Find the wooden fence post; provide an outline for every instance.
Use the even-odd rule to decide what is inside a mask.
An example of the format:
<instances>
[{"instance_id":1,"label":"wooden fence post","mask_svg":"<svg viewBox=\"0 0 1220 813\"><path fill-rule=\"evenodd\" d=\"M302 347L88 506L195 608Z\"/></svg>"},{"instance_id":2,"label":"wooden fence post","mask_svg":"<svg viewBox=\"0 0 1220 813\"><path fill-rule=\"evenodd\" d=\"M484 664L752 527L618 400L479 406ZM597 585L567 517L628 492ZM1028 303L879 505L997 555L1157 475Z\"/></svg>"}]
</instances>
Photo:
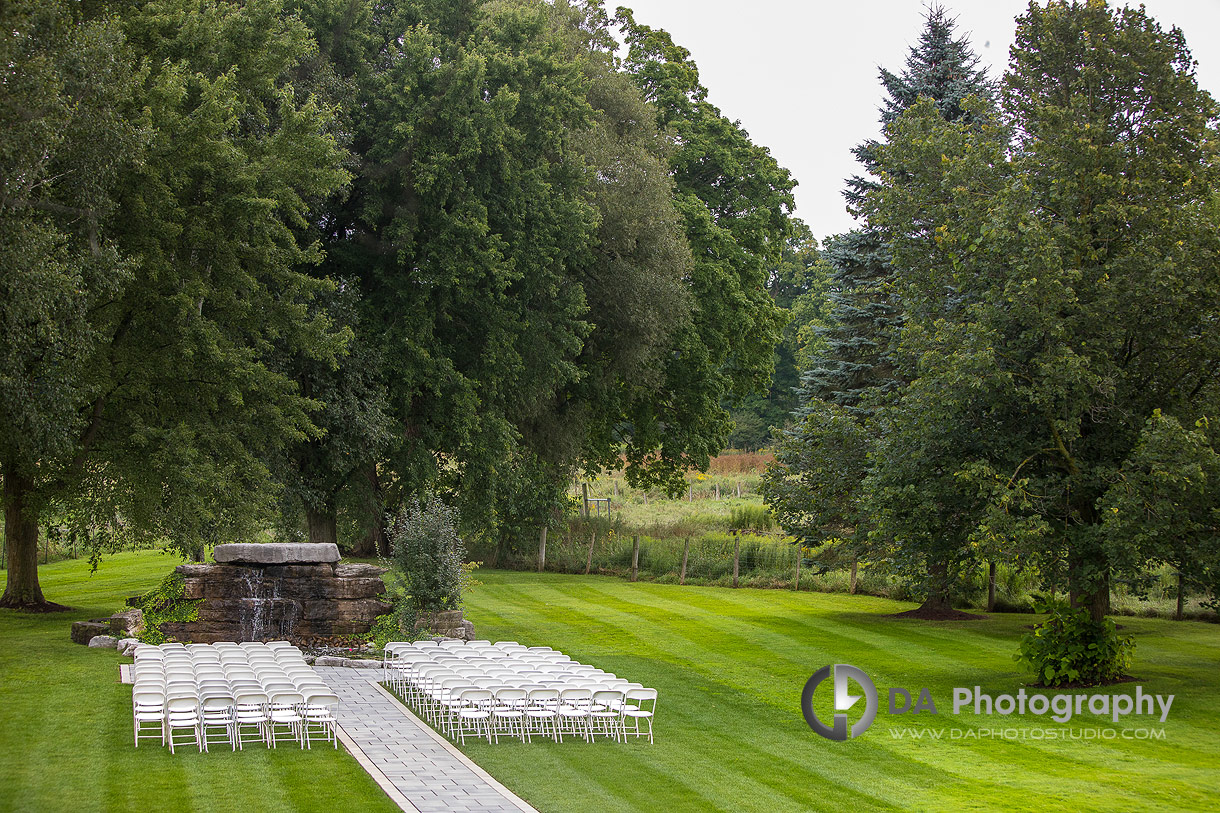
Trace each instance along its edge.
<instances>
[{"instance_id":1,"label":"wooden fence post","mask_svg":"<svg viewBox=\"0 0 1220 813\"><path fill-rule=\"evenodd\" d=\"M679 584L684 586L687 567L690 543L690 537L688 536L685 540L684 549L681 567Z\"/></svg>"},{"instance_id":2,"label":"wooden fence post","mask_svg":"<svg viewBox=\"0 0 1220 813\"><path fill-rule=\"evenodd\" d=\"M995 561L990 561L988 571L988 594L986 608L988 612L994 611L996 588L996 573L997 569Z\"/></svg>"},{"instance_id":3,"label":"wooden fence post","mask_svg":"<svg viewBox=\"0 0 1220 813\"><path fill-rule=\"evenodd\" d=\"M715 500L721 500L721 494L720 485L718 481L715 485Z\"/></svg>"},{"instance_id":4,"label":"wooden fence post","mask_svg":"<svg viewBox=\"0 0 1220 813\"><path fill-rule=\"evenodd\" d=\"M741 482L737 480L736 487L736 494L737 498L741 499Z\"/></svg>"},{"instance_id":5,"label":"wooden fence post","mask_svg":"<svg viewBox=\"0 0 1220 813\"><path fill-rule=\"evenodd\" d=\"M799 591L799 585L802 560L802 549L799 544L795 546L797 551L796 562L796 573L794 590Z\"/></svg>"},{"instance_id":6,"label":"wooden fence post","mask_svg":"<svg viewBox=\"0 0 1220 813\"><path fill-rule=\"evenodd\" d=\"M688 502L693 502L693 484L688 484Z\"/></svg>"},{"instance_id":7,"label":"wooden fence post","mask_svg":"<svg viewBox=\"0 0 1220 813\"><path fill-rule=\"evenodd\" d=\"M582 508L581 515L588 520L589 516L588 504L589 506L588 489L588 482L582 484Z\"/></svg>"},{"instance_id":8,"label":"wooden fence post","mask_svg":"<svg viewBox=\"0 0 1220 813\"><path fill-rule=\"evenodd\" d=\"M590 572L596 538L596 531L592 535L588 550L588 554L585 572L585 575L589 575Z\"/></svg>"},{"instance_id":9,"label":"wooden fence post","mask_svg":"<svg viewBox=\"0 0 1220 813\"><path fill-rule=\"evenodd\" d=\"M734 549L733 576L733 587L738 588L740 542L739 538L735 538Z\"/></svg>"},{"instance_id":10,"label":"wooden fence post","mask_svg":"<svg viewBox=\"0 0 1220 813\"><path fill-rule=\"evenodd\" d=\"M546 554L547 528L544 524L541 529L540 536L540 540L538 558L538 572L544 572Z\"/></svg>"},{"instance_id":11,"label":"wooden fence post","mask_svg":"<svg viewBox=\"0 0 1220 813\"><path fill-rule=\"evenodd\" d=\"M631 581L636 583L638 575L639 540L638 534L633 536L632 560Z\"/></svg>"}]
</instances>

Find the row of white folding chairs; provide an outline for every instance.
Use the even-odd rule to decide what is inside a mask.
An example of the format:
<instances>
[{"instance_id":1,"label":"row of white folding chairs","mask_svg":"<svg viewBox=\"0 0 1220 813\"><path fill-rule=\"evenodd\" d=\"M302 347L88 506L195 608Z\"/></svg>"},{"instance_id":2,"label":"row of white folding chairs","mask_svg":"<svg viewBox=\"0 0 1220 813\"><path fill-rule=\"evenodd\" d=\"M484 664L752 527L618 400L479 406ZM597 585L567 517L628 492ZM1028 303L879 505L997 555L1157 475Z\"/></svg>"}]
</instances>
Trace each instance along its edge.
<instances>
[{"instance_id":1,"label":"row of white folding chairs","mask_svg":"<svg viewBox=\"0 0 1220 813\"><path fill-rule=\"evenodd\" d=\"M489 675L499 675L508 678L517 677L526 682L553 677L615 677L613 675L595 667L571 661L507 659L490 660L474 659L451 660L411 654L404 654L389 663L386 674L388 684L413 700L419 691L418 676L421 670L436 667L442 667L455 670L477 670Z\"/></svg>"},{"instance_id":2,"label":"row of white folding chairs","mask_svg":"<svg viewBox=\"0 0 1220 813\"><path fill-rule=\"evenodd\" d=\"M538 689L549 689L586 688L593 691L602 690L626 690L643 686L612 675L591 676L575 675L545 675L536 677L519 675L485 674L469 670L453 670L443 667L427 667L420 672L414 688L414 703L426 717L433 718L438 710L437 705L442 699L444 686L462 680L468 685L479 688Z\"/></svg>"},{"instance_id":3,"label":"row of white folding chairs","mask_svg":"<svg viewBox=\"0 0 1220 813\"><path fill-rule=\"evenodd\" d=\"M503 643L482 648L468 645L464 648L452 647L421 647L417 641L415 644L387 644L383 667L383 682L400 685L409 679L409 673L420 666L430 663L457 662L467 662L472 665L483 664L495 665L526 671L533 667L573 663L569 657L546 647L527 649L514 642L510 645L521 649L510 649Z\"/></svg>"},{"instance_id":4,"label":"row of white folding chairs","mask_svg":"<svg viewBox=\"0 0 1220 813\"><path fill-rule=\"evenodd\" d=\"M254 684L267 688L283 684L299 686L303 685L324 684L314 671L306 666L297 668L256 669L252 668L214 669L196 669L171 667L163 669L149 668L137 668L133 670L133 682L154 682L166 685L181 683L198 685L213 684L243 685Z\"/></svg>"},{"instance_id":5,"label":"row of white folding chairs","mask_svg":"<svg viewBox=\"0 0 1220 813\"><path fill-rule=\"evenodd\" d=\"M206 693L215 693L233 695L243 692L253 692L274 693L278 692L321 693L330 691L329 687L318 679L276 680L263 681L242 679L228 680L202 680L198 681L178 680L165 681L154 678L145 677L134 681L133 691L140 690L156 691L171 695L202 695Z\"/></svg>"},{"instance_id":6,"label":"row of white folding chairs","mask_svg":"<svg viewBox=\"0 0 1220 813\"><path fill-rule=\"evenodd\" d=\"M557 675L535 678L511 675L482 675L472 670L451 670L444 667L427 667L420 672L413 705L432 723L446 729L445 719L456 688L478 688L499 691L570 690L596 692L604 691L625 693L645 690L643 686L608 674L597 676ZM639 714L634 711L628 716L647 719L651 728L651 714Z\"/></svg>"},{"instance_id":7,"label":"row of white folding chairs","mask_svg":"<svg viewBox=\"0 0 1220 813\"><path fill-rule=\"evenodd\" d=\"M303 656L300 650L290 645L285 647L270 647L263 645L256 647L242 647L234 644L227 648L221 645L196 645L203 649L168 649L146 645L137 648L133 656L137 662L148 661L183 662L195 663L200 662L303 662Z\"/></svg>"},{"instance_id":8,"label":"row of white folding chairs","mask_svg":"<svg viewBox=\"0 0 1220 813\"><path fill-rule=\"evenodd\" d=\"M200 752L207 752L209 744L228 743L233 750L243 749L244 743L260 741L273 749L278 742L290 739L299 742L302 748L310 748L315 734L337 746L334 711L340 700L328 689L303 692L282 690L268 693L251 689L238 691L204 690L190 692L182 689L168 690L155 686L137 684L133 689L133 717L134 739L137 749L141 738L159 737L172 753L179 743L176 738L181 731L192 737Z\"/></svg>"},{"instance_id":9,"label":"row of white folding chairs","mask_svg":"<svg viewBox=\"0 0 1220 813\"><path fill-rule=\"evenodd\" d=\"M136 651L137 655L152 656L174 654L185 654L190 655L225 652L226 651L251 653L256 652L268 652L301 651L296 647L287 641L274 641L270 642L222 642L211 644L185 644L169 642L158 645L144 644L138 647Z\"/></svg>"},{"instance_id":10,"label":"row of white folding chairs","mask_svg":"<svg viewBox=\"0 0 1220 813\"><path fill-rule=\"evenodd\" d=\"M600 735L616 741L626 741L628 736L646 737L653 743L652 721L655 711L657 691L637 685L627 689L597 689L590 687L494 687L475 685L459 677L441 681L436 690L438 722L444 734L463 743L468 734L498 743L502 733L529 743L535 735L542 735L561 743L566 733L590 742Z\"/></svg>"},{"instance_id":11,"label":"row of white folding chairs","mask_svg":"<svg viewBox=\"0 0 1220 813\"><path fill-rule=\"evenodd\" d=\"M409 703L415 704L428 687L429 682L437 675L456 674L473 678L483 678L511 686L547 684L565 685L579 681L596 682L609 688L628 683L613 674L596 668L577 664L563 667L517 668L492 666L488 667L467 664L459 665L440 663L422 663L409 670L400 670L397 674L403 681L395 687L405 696Z\"/></svg>"}]
</instances>

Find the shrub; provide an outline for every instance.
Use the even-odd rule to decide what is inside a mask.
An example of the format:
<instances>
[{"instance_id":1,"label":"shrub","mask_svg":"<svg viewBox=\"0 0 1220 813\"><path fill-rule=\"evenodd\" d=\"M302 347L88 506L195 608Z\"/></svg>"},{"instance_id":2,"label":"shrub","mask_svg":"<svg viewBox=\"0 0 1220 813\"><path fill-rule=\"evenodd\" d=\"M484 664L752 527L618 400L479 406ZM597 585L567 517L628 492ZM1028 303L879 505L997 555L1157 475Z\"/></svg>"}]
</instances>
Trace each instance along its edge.
<instances>
[{"instance_id":1,"label":"shrub","mask_svg":"<svg viewBox=\"0 0 1220 813\"><path fill-rule=\"evenodd\" d=\"M393 579L401 589L401 599L396 601L403 630L413 630L415 620L422 615L460 608L462 591L472 585L471 572L474 568L464 564L465 547L457 532L458 515L456 510L435 498L428 498L422 504L417 500L390 522L389 531L391 554L389 563Z\"/></svg>"},{"instance_id":2,"label":"shrub","mask_svg":"<svg viewBox=\"0 0 1220 813\"><path fill-rule=\"evenodd\" d=\"M139 638L142 642L157 645L164 643L167 639L160 629L161 624L169 622L190 622L198 619L198 606L201 600L185 599L184 577L176 571L170 573L155 589L128 601L129 605L143 610L145 627Z\"/></svg>"},{"instance_id":3,"label":"shrub","mask_svg":"<svg viewBox=\"0 0 1220 813\"><path fill-rule=\"evenodd\" d=\"M1035 611L1048 613L1048 618L1022 637L1019 652L1013 657L1034 672L1042 685L1052 687L1068 684L1094 685L1112 682L1122 677L1131 664L1134 651L1134 639L1130 636L1120 636L1112 620L1093 621L1085 609L1071 607L1066 600L1038 597L1035 603Z\"/></svg>"}]
</instances>

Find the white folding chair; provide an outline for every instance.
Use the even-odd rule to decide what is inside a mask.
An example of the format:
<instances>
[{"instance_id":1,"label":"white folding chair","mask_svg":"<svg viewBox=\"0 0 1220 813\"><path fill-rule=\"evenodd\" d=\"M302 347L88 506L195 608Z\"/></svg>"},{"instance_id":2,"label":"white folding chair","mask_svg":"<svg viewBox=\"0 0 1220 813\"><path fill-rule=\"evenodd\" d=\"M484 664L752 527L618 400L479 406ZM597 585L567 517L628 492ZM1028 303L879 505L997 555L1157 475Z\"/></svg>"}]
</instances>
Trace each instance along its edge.
<instances>
[{"instance_id":1,"label":"white folding chair","mask_svg":"<svg viewBox=\"0 0 1220 813\"><path fill-rule=\"evenodd\" d=\"M134 743L137 748L141 736L149 737L154 736L160 740L163 746L165 742L165 704L166 700L163 688L141 686L137 685L133 690L133 713Z\"/></svg>"},{"instance_id":2,"label":"white folding chair","mask_svg":"<svg viewBox=\"0 0 1220 813\"><path fill-rule=\"evenodd\" d=\"M244 749L244 743L259 741L268 746L268 717L267 710L268 698L266 694L260 691L240 691L235 693L233 726L238 749ZM248 736L249 728L253 728L254 737Z\"/></svg>"},{"instance_id":3,"label":"white folding chair","mask_svg":"<svg viewBox=\"0 0 1220 813\"><path fill-rule=\"evenodd\" d=\"M304 719L299 712L299 707L305 700L297 691L282 690L268 693L269 698L268 711L268 740L271 747L275 749L277 742L292 739L304 749Z\"/></svg>"},{"instance_id":4,"label":"white folding chair","mask_svg":"<svg viewBox=\"0 0 1220 813\"><path fill-rule=\"evenodd\" d=\"M237 750L234 709L234 698L226 692L225 693L201 694L200 711L204 751L208 750L208 744L228 743L233 751ZM224 739L213 739L209 734L219 728Z\"/></svg>"},{"instance_id":5,"label":"white folding chair","mask_svg":"<svg viewBox=\"0 0 1220 813\"><path fill-rule=\"evenodd\" d=\"M528 693L525 689L514 687L502 687L495 690L494 695L495 702L492 708L492 729L494 738L497 744L502 724L507 729L507 733L513 737L519 736L522 742L526 742L525 725L525 711L528 704Z\"/></svg>"},{"instance_id":6,"label":"white folding chair","mask_svg":"<svg viewBox=\"0 0 1220 813\"><path fill-rule=\"evenodd\" d=\"M301 714L303 718L303 735L306 748L311 748L312 733L316 729L325 741L332 741L337 750L336 719L333 712L339 703L339 698L328 690L302 692L304 702L301 708Z\"/></svg>"},{"instance_id":7,"label":"white folding chair","mask_svg":"<svg viewBox=\"0 0 1220 813\"><path fill-rule=\"evenodd\" d=\"M599 733L618 741L621 735L624 693L618 690L599 690L593 692L590 709L590 739L594 738Z\"/></svg>"},{"instance_id":8,"label":"white folding chair","mask_svg":"<svg viewBox=\"0 0 1220 813\"><path fill-rule=\"evenodd\" d=\"M560 703L558 707L558 740L562 742L563 732L567 730L574 735L579 735L588 742L591 737L590 720L592 697L592 691L587 688L565 688L560 691Z\"/></svg>"},{"instance_id":9,"label":"white folding chair","mask_svg":"<svg viewBox=\"0 0 1220 813\"><path fill-rule=\"evenodd\" d=\"M532 735L536 732L545 734L555 740L559 741L558 722L558 709L560 701L560 691L553 688L535 688L528 691L528 703L525 711L526 733L527 741L532 742Z\"/></svg>"},{"instance_id":10,"label":"white folding chair","mask_svg":"<svg viewBox=\"0 0 1220 813\"><path fill-rule=\"evenodd\" d=\"M622 708L623 719L622 734L625 742L626 735L643 736L646 732L650 745L653 741L652 723L655 713L657 694L656 689L648 688L630 688L624 694L624 704ZM641 731L640 726L641 721L645 721L647 725L647 731ZM632 721L633 728L628 730L626 724L628 720Z\"/></svg>"},{"instance_id":11,"label":"white folding chair","mask_svg":"<svg viewBox=\"0 0 1220 813\"><path fill-rule=\"evenodd\" d=\"M167 741L172 755L177 743L175 737L176 732L182 730L189 731L201 754L205 749L202 737L202 721L199 712L199 702L197 697L185 696L168 697L166 701L164 722Z\"/></svg>"},{"instance_id":12,"label":"white folding chair","mask_svg":"<svg viewBox=\"0 0 1220 813\"><path fill-rule=\"evenodd\" d=\"M461 704L456 711L455 732L463 745L467 732L478 736L486 736L488 742L492 743L491 724L491 709L494 702L494 695L489 689L468 688L462 691L459 696Z\"/></svg>"}]
</instances>

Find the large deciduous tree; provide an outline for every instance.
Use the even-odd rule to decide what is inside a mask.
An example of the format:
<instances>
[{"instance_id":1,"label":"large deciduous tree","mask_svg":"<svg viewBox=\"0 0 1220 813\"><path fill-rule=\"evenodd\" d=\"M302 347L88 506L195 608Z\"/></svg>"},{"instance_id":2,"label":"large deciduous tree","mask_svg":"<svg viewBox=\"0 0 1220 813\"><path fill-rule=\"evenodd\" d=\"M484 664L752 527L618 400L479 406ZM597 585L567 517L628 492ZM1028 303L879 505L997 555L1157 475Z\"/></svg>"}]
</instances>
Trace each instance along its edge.
<instances>
[{"instance_id":1,"label":"large deciduous tree","mask_svg":"<svg viewBox=\"0 0 1220 813\"><path fill-rule=\"evenodd\" d=\"M309 201L329 194L346 180L334 140L327 132L331 111L294 94L289 75L310 53L309 33L274 0L243 3L170 1L156 4L9 3L3 6L5 86L0 157L0 321L5 335L0 370L0 456L9 568L4 606L44 608L36 570L37 520L53 507L130 534L163 535L184 551L248 527L270 499L266 461L285 440L311 432L308 403L289 378L266 365L274 341L324 359L342 348L344 336L307 310L312 295L326 286L294 270L318 254L298 239Z\"/></svg>"},{"instance_id":2,"label":"large deciduous tree","mask_svg":"<svg viewBox=\"0 0 1220 813\"><path fill-rule=\"evenodd\" d=\"M1194 63L1179 29L1164 30L1141 9L1110 10L1103 2L1054 2L1021 16L1001 103L1008 131L945 122L931 104L918 104L898 120L877 156L883 181L864 204L871 221L884 230L908 316L903 351L921 357L919 374L937 385L953 431L968 439L929 461L981 497L974 541L1000 530L1049 574L1065 572L1073 601L1099 620L1107 610L1110 578L1128 574L1140 557L1123 553L1140 545L1139 535L1105 519L1102 503L1114 485L1137 470L1150 471L1150 449L1166 449L1164 416L1187 426L1217 412L1220 302L1220 247L1214 205L1216 164L1215 103L1195 82Z\"/></svg>"},{"instance_id":3,"label":"large deciduous tree","mask_svg":"<svg viewBox=\"0 0 1220 813\"><path fill-rule=\"evenodd\" d=\"M360 326L382 359L381 377L396 430L382 469L390 503L430 487L457 495L468 529L510 537L549 519L574 468L617 464L625 447L636 477L673 485L682 471L719 449L728 427L722 399L761 382L779 321L763 285L788 228L791 182L768 155L705 104L663 114L638 74L619 70L610 21L600 3L476 2L445 4L399 0L353 14L326 0L300 3L312 25L342 29L336 38L317 33L335 80L324 85L352 98L343 115L357 171L350 195L329 201L318 218L328 255L324 273L357 280L363 297ZM676 134L685 126L712 160L692 182L693 153ZM719 260L692 260L692 234L703 257L715 246ZM778 186L755 202L749 196L773 180Z\"/></svg>"},{"instance_id":4,"label":"large deciduous tree","mask_svg":"<svg viewBox=\"0 0 1220 813\"><path fill-rule=\"evenodd\" d=\"M619 8L615 17L629 47L624 65L657 111L657 122L672 133L676 147L669 161L674 184L674 205L681 216L692 259L686 283L694 305L690 320L675 329L670 352L663 361L664 393L644 392L632 401L622 433L630 481L654 480L674 489L682 486L682 472L692 467L705 467L709 456L719 451L731 426L724 402L733 403L765 387L772 370L774 351L786 318L767 292L769 271L780 263L785 243L796 234L796 221L792 218L794 181L763 146L753 143L746 132L710 104L689 51L675 44L668 33L636 22L629 9Z\"/></svg>"},{"instance_id":5,"label":"large deciduous tree","mask_svg":"<svg viewBox=\"0 0 1220 813\"><path fill-rule=\"evenodd\" d=\"M536 2L439 4L406 1L379 5L353 36L366 55L360 60L335 60L336 72L355 88L344 116L358 170L350 195L328 206L322 219L327 273L357 281L362 295L360 326L365 343L381 357L380 376L396 431L384 460L391 503L430 488L457 493L468 525L491 529L507 478L498 475L522 449L529 426L552 411L556 392L582 377L577 360L591 331L586 294L574 272L588 261L598 217L583 187L584 173L569 134L589 127L593 112L587 99L588 81L556 32L552 7Z\"/></svg>"}]
</instances>

